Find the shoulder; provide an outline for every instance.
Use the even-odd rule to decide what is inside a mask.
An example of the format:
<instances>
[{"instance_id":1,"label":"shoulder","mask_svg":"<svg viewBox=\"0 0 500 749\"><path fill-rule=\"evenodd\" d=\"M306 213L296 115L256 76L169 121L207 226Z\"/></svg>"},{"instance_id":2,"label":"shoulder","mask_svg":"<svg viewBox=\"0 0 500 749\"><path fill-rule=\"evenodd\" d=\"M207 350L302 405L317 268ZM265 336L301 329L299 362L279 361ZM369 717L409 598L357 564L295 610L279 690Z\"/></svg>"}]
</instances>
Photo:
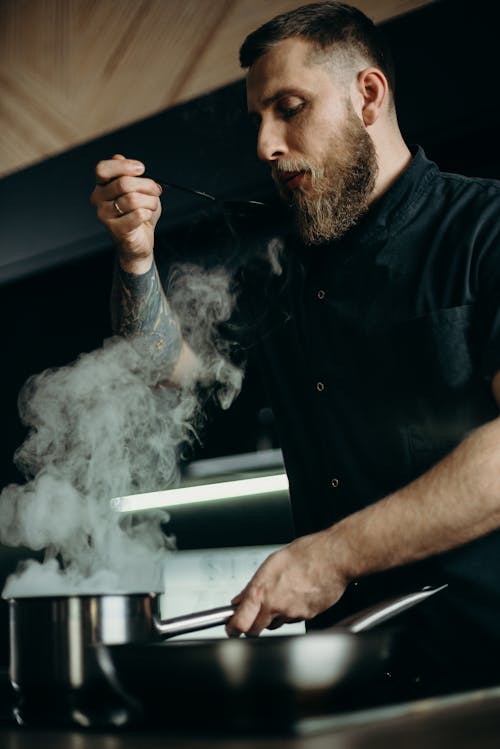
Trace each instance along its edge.
<instances>
[{"instance_id":1,"label":"shoulder","mask_svg":"<svg viewBox=\"0 0 500 749\"><path fill-rule=\"evenodd\" d=\"M478 207L482 205L486 206L490 205L498 210L500 206L500 180L477 177L471 177L459 174L441 171L437 169L432 172L432 182L434 189L442 193L444 196L459 202L464 206L471 205Z\"/></svg>"},{"instance_id":2,"label":"shoulder","mask_svg":"<svg viewBox=\"0 0 500 749\"><path fill-rule=\"evenodd\" d=\"M459 174L440 171L435 165L428 175L423 199L419 207L421 215L426 215L436 230L449 241L457 245L467 245L472 248L492 244L500 250L500 180L477 177L471 177Z\"/></svg>"}]
</instances>

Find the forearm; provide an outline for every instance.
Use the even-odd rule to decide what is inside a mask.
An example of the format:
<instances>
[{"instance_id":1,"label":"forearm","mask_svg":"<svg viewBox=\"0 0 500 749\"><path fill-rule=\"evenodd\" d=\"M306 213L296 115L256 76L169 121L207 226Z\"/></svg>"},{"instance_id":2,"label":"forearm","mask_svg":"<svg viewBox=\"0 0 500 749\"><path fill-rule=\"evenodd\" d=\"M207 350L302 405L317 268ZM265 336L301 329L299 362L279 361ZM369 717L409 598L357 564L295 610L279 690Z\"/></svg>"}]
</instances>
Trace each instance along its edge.
<instances>
[{"instance_id":1,"label":"forearm","mask_svg":"<svg viewBox=\"0 0 500 749\"><path fill-rule=\"evenodd\" d=\"M115 266L111 299L111 310L113 333L127 337L135 337L145 349L145 353L155 355L161 363L161 373L163 377L169 377L180 357L183 344L182 337L177 319L170 307L164 294L155 264L143 273L137 274L124 271L117 260Z\"/></svg>"},{"instance_id":2,"label":"forearm","mask_svg":"<svg viewBox=\"0 0 500 749\"><path fill-rule=\"evenodd\" d=\"M346 518L328 530L333 542L332 546L342 557L341 564L348 579L352 579L419 560L464 544L500 527L500 419L496 419L478 429L441 461L412 483L372 505Z\"/></svg>"},{"instance_id":3,"label":"forearm","mask_svg":"<svg viewBox=\"0 0 500 749\"><path fill-rule=\"evenodd\" d=\"M256 634L276 621L308 620L335 604L340 599L350 581L362 576L410 563L466 543L500 526L500 418L480 428L437 465L406 487L322 531L300 537L267 559L241 593L232 600L239 607L228 626L229 634L247 633Z\"/></svg>"}]
</instances>

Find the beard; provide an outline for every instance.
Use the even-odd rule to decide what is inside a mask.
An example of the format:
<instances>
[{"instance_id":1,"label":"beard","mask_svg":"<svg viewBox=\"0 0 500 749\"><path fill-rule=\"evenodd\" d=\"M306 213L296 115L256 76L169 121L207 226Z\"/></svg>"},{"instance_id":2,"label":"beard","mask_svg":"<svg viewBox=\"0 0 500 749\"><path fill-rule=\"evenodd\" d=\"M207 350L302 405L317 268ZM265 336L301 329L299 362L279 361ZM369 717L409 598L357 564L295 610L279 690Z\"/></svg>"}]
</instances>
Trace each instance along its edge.
<instances>
[{"instance_id":1,"label":"beard","mask_svg":"<svg viewBox=\"0 0 500 749\"><path fill-rule=\"evenodd\" d=\"M327 153L328 164L322 169L303 162L294 162L282 159L273 166L273 175L281 197L292 204L299 233L304 243L308 245L316 245L342 237L359 219L368 209L370 196L374 188L378 170L375 147L349 101L347 108L347 115L342 132L331 140ZM306 171L301 184L296 187L291 194L277 177L280 172Z\"/></svg>"}]
</instances>

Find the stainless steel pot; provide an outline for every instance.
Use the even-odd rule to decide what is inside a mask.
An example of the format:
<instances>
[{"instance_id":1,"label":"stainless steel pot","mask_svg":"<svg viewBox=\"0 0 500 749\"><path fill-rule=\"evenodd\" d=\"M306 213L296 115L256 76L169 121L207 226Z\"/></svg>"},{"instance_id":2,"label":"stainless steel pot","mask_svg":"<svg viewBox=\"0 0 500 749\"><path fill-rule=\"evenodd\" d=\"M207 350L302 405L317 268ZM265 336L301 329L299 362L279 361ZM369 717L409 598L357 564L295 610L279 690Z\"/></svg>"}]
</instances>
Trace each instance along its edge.
<instances>
[{"instance_id":1,"label":"stainless steel pot","mask_svg":"<svg viewBox=\"0 0 500 749\"><path fill-rule=\"evenodd\" d=\"M24 712L35 714L52 710L54 705L65 705L63 712L72 715L73 722L79 722L77 716L94 715L98 725L120 724L122 714L130 712L130 701L120 691L107 667L106 646L153 643L180 633L224 623L234 613L234 607L228 606L178 619L162 621L159 614L159 593L135 593L106 595L81 595L14 598L9 600L10 654L10 681L20 697Z\"/></svg>"},{"instance_id":2,"label":"stainless steel pot","mask_svg":"<svg viewBox=\"0 0 500 749\"><path fill-rule=\"evenodd\" d=\"M162 621L159 614L159 593L136 593L130 594L96 595L81 595L15 598L9 600L10 657L10 677L15 689L21 684L62 684L74 688L81 688L94 670L94 648L101 645L119 645L131 643L149 643L185 632L218 625L228 620L234 611L234 607L229 606L198 613L185 618Z\"/></svg>"},{"instance_id":3,"label":"stainless steel pot","mask_svg":"<svg viewBox=\"0 0 500 749\"><path fill-rule=\"evenodd\" d=\"M63 642L71 640L85 646L100 644L111 645L162 639L182 633L214 626L226 622L234 612L234 606L227 606L174 619L161 621L159 609L159 593L133 593L127 594L78 595L16 598L9 599L9 609L11 645L30 640L32 628L36 626L38 640Z\"/></svg>"}]
</instances>

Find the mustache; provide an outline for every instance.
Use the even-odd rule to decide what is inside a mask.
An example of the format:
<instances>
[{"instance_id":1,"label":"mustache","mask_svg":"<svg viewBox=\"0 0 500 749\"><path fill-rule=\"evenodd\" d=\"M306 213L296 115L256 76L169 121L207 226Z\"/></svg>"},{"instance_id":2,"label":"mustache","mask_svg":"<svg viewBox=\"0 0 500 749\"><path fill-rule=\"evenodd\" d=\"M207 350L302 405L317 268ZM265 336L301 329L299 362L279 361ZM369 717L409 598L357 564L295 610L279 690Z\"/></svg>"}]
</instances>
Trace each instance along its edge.
<instances>
[{"instance_id":1,"label":"mustache","mask_svg":"<svg viewBox=\"0 0 500 749\"><path fill-rule=\"evenodd\" d=\"M279 182L281 178L280 175L287 173L302 172L309 173L314 178L322 177L324 174L324 170L317 167L304 160L297 160L281 159L272 163L271 170L271 176L275 182Z\"/></svg>"}]
</instances>

